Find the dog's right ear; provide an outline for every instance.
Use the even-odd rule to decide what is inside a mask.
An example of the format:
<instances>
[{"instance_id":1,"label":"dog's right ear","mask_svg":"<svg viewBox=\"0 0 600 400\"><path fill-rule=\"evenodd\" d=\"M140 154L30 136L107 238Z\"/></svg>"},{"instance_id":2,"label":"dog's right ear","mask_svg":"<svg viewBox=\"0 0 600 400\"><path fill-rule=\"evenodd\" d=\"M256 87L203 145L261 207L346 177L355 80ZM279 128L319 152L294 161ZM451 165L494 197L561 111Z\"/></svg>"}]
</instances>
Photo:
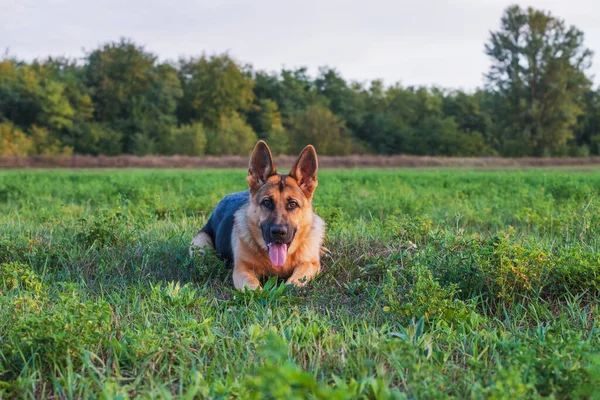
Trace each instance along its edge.
<instances>
[{"instance_id":1,"label":"dog's right ear","mask_svg":"<svg viewBox=\"0 0 600 400\"><path fill-rule=\"evenodd\" d=\"M250 160L247 180L250 190L252 191L257 189L264 185L269 177L276 174L276 170L272 155L268 146L264 141L259 140L254 149Z\"/></svg>"},{"instance_id":2,"label":"dog's right ear","mask_svg":"<svg viewBox=\"0 0 600 400\"><path fill-rule=\"evenodd\" d=\"M290 176L297 180L300 187L305 193L308 198L311 199L314 191L318 184L317 177L318 163L316 151L312 145L307 145L302 151L290 172Z\"/></svg>"}]
</instances>

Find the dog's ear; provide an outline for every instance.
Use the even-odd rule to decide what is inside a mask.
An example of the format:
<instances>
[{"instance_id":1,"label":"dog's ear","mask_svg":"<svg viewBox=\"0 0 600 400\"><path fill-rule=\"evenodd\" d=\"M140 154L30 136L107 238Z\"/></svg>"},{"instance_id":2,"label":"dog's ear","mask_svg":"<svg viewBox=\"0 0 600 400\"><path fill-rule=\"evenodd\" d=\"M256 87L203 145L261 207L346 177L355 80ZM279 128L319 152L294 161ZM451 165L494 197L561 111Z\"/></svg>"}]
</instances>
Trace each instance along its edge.
<instances>
[{"instance_id":1,"label":"dog's ear","mask_svg":"<svg viewBox=\"0 0 600 400\"><path fill-rule=\"evenodd\" d=\"M256 145L251 156L248 173L247 180L250 190L255 190L264 185L269 177L276 174L276 170L272 155L268 146L264 141L260 140Z\"/></svg>"},{"instance_id":2,"label":"dog's ear","mask_svg":"<svg viewBox=\"0 0 600 400\"><path fill-rule=\"evenodd\" d=\"M291 170L289 175L295 179L308 198L312 198L312 195L318 184L317 178L318 164L316 151L312 145L308 145L303 149Z\"/></svg>"}]
</instances>

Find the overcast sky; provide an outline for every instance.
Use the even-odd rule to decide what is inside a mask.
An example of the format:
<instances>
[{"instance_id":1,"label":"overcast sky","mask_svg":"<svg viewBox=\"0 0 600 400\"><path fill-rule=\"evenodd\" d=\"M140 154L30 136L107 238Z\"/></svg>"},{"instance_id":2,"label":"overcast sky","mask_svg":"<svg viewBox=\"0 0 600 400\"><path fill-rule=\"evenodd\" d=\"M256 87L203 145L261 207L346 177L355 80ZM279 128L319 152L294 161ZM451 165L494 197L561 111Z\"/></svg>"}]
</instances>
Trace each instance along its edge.
<instances>
[{"instance_id":1,"label":"overcast sky","mask_svg":"<svg viewBox=\"0 0 600 400\"><path fill-rule=\"evenodd\" d=\"M9 49L9 55L28 60L49 55L83 56L83 49L90 50L105 42L127 37L165 59L175 60L182 55L194 55L227 51L239 61L252 64L257 69L274 70L305 66L315 75L318 66L326 65L337 68L346 79L366 81L381 77L387 83L400 82L405 85L435 85L469 90L482 85L484 72L488 69L489 61L483 51L490 30L498 29L503 9L514 3L548 10L584 31L586 45L598 54L590 73L598 76L594 83L600 83L600 2L596 0L531 0L527 2L496 0L432 0L416 1L394 0L342 1L334 0L274 1L268 0L225 0L203 1L181 0L0 0L0 50Z\"/></svg>"}]
</instances>

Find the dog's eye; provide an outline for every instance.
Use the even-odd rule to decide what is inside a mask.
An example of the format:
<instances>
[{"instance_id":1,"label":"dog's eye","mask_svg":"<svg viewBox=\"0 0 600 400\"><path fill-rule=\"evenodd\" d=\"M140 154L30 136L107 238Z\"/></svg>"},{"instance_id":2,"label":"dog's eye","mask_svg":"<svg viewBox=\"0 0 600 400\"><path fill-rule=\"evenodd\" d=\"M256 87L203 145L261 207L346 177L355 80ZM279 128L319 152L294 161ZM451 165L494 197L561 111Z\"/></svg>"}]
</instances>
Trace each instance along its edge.
<instances>
[{"instance_id":1,"label":"dog's eye","mask_svg":"<svg viewBox=\"0 0 600 400\"><path fill-rule=\"evenodd\" d=\"M271 199L264 199L261 204L265 207L269 209L272 209L273 207L273 203Z\"/></svg>"},{"instance_id":2,"label":"dog's eye","mask_svg":"<svg viewBox=\"0 0 600 400\"><path fill-rule=\"evenodd\" d=\"M290 201L288 204L288 209L292 210L298 208L299 205L298 204L296 201Z\"/></svg>"}]
</instances>

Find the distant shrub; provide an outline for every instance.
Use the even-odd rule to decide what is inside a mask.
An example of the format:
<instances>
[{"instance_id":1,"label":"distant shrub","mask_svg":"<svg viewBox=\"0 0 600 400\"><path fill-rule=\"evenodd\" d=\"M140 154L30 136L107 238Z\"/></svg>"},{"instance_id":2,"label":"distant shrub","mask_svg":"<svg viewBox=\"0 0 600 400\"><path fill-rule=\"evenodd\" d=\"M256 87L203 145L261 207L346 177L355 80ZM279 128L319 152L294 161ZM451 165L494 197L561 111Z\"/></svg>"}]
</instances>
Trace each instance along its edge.
<instances>
[{"instance_id":1,"label":"distant shrub","mask_svg":"<svg viewBox=\"0 0 600 400\"><path fill-rule=\"evenodd\" d=\"M154 154L157 152L157 148L155 139L151 137L147 134L142 132L136 132L132 137L132 149L134 154L138 156L142 156Z\"/></svg>"},{"instance_id":2,"label":"distant shrub","mask_svg":"<svg viewBox=\"0 0 600 400\"><path fill-rule=\"evenodd\" d=\"M237 113L233 113L230 117L222 117L217 128L207 131L207 154L214 155L246 155L250 153L257 140L256 134L253 130Z\"/></svg>"},{"instance_id":3,"label":"distant shrub","mask_svg":"<svg viewBox=\"0 0 600 400\"><path fill-rule=\"evenodd\" d=\"M20 130L10 123L0 123L0 156L24 156L31 155L34 148L33 140L27 136L24 132Z\"/></svg>"},{"instance_id":4,"label":"distant shrub","mask_svg":"<svg viewBox=\"0 0 600 400\"><path fill-rule=\"evenodd\" d=\"M158 146L159 154L171 155L203 156L205 153L207 142L205 132L203 126L198 123L187 125L171 128L168 137L162 138Z\"/></svg>"},{"instance_id":5,"label":"distant shrub","mask_svg":"<svg viewBox=\"0 0 600 400\"><path fill-rule=\"evenodd\" d=\"M69 155L73 153L73 148L69 146L65 146L61 141L46 128L34 125L29 128L28 133L25 133L10 123L0 123L0 156L54 155Z\"/></svg>"},{"instance_id":6,"label":"distant shrub","mask_svg":"<svg viewBox=\"0 0 600 400\"><path fill-rule=\"evenodd\" d=\"M278 155L290 153L290 138L283 126L282 119L277 103L268 99L261 99L254 112L249 112L249 118L255 129L260 139L264 139L268 143L270 148L273 153Z\"/></svg>"},{"instance_id":7,"label":"distant shrub","mask_svg":"<svg viewBox=\"0 0 600 400\"><path fill-rule=\"evenodd\" d=\"M108 155L112 156L121 154L123 151L123 133L112 128L107 124L92 122L76 124L67 134L63 135L63 141L70 146L74 148L75 152L79 154L101 155Z\"/></svg>"},{"instance_id":8,"label":"distant shrub","mask_svg":"<svg viewBox=\"0 0 600 400\"><path fill-rule=\"evenodd\" d=\"M58 155L71 155L73 152L73 148L69 146L64 146L62 142L55 136L50 133L48 129L34 125L29 129L30 137L33 143L31 153L35 155L47 155L51 156Z\"/></svg>"},{"instance_id":9,"label":"distant shrub","mask_svg":"<svg viewBox=\"0 0 600 400\"><path fill-rule=\"evenodd\" d=\"M353 143L352 138L343 120L336 116L324 105L316 104L310 106L306 109L295 114L290 121L288 130L290 139L292 142L292 151L299 151L308 144L314 145L318 150L320 154L335 155L349 155L353 147Z\"/></svg>"}]
</instances>

